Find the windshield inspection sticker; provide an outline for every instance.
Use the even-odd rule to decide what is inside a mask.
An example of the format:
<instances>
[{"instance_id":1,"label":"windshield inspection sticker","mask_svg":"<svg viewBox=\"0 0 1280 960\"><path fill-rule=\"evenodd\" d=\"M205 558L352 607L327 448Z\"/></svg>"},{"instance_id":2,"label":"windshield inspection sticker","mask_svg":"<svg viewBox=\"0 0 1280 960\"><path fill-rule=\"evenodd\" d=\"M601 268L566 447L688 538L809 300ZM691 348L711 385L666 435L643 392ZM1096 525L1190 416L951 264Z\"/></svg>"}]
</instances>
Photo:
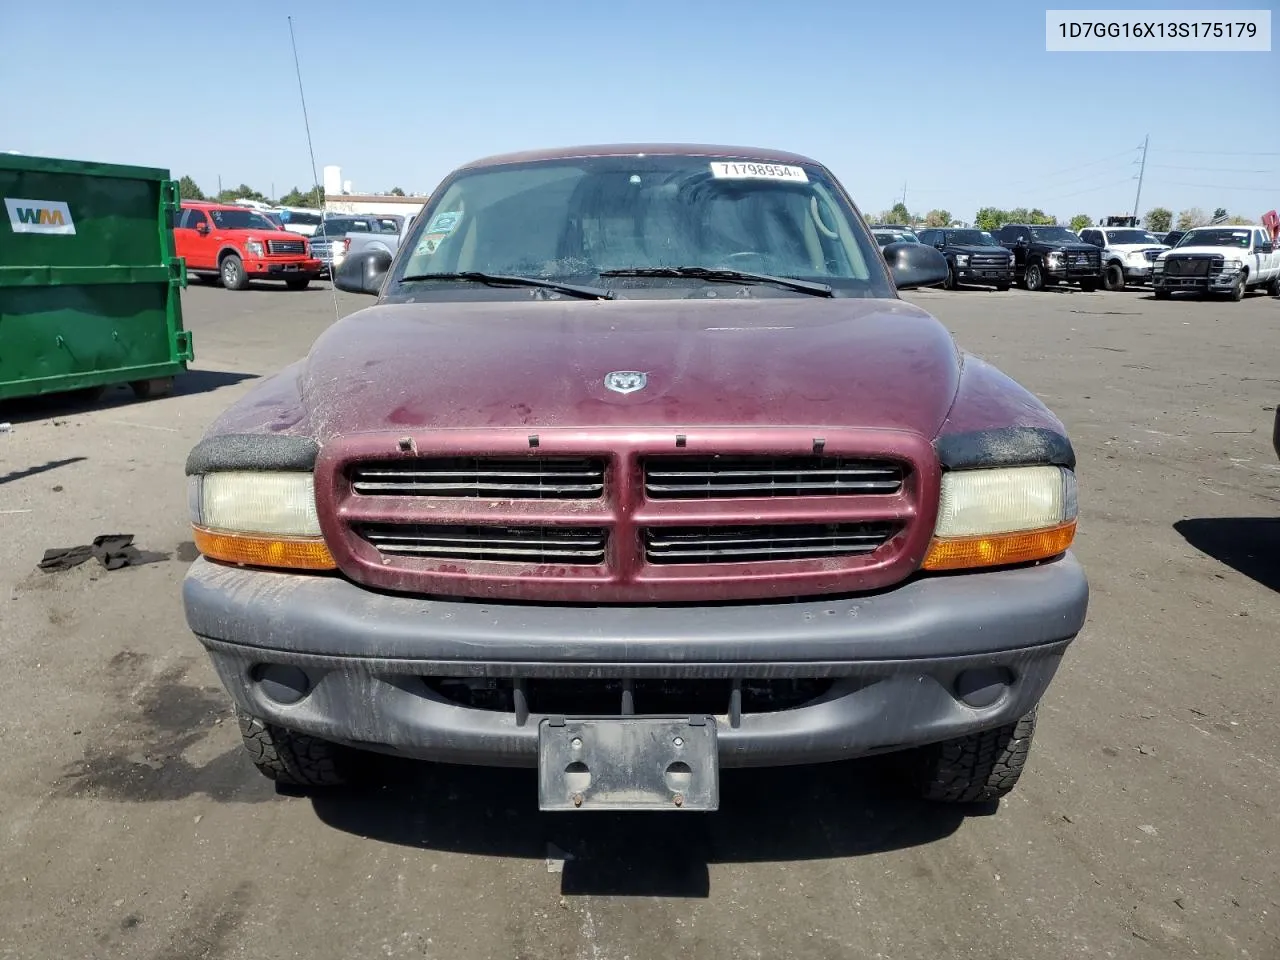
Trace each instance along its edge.
<instances>
[{"instance_id":1,"label":"windshield inspection sticker","mask_svg":"<svg viewBox=\"0 0 1280 960\"><path fill-rule=\"evenodd\" d=\"M439 212L433 220L427 230L428 234L447 234L452 232L456 227L462 215L461 211Z\"/></svg>"},{"instance_id":2,"label":"windshield inspection sticker","mask_svg":"<svg viewBox=\"0 0 1280 960\"><path fill-rule=\"evenodd\" d=\"M807 175L801 167L750 162L718 162L710 162L710 167L713 177L717 179L755 179L778 180L802 183L808 183Z\"/></svg>"},{"instance_id":3,"label":"windshield inspection sticker","mask_svg":"<svg viewBox=\"0 0 1280 960\"><path fill-rule=\"evenodd\" d=\"M448 234L430 234L422 238L416 249L416 253L421 254L431 254L435 252L441 242L447 238Z\"/></svg>"},{"instance_id":4,"label":"windshield inspection sticker","mask_svg":"<svg viewBox=\"0 0 1280 960\"><path fill-rule=\"evenodd\" d=\"M12 231L16 233L34 233L60 235L76 235L76 229L68 204L61 201L39 200L5 197L4 201Z\"/></svg>"}]
</instances>

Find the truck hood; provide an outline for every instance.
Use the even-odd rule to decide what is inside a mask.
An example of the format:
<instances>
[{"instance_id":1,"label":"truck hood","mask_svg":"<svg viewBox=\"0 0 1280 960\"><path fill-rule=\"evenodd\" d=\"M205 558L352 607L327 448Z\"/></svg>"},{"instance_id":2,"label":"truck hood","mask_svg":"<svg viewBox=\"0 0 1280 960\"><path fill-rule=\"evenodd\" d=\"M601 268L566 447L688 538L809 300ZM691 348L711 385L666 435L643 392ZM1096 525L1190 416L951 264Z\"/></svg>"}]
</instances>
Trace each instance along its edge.
<instances>
[{"instance_id":1,"label":"truck hood","mask_svg":"<svg viewBox=\"0 0 1280 960\"><path fill-rule=\"evenodd\" d=\"M960 355L948 331L928 313L901 300L778 297L769 299L453 302L376 305L337 322L317 340L303 366L300 387L311 434L321 442L338 435L401 429L823 425L905 429L932 438L937 434L958 390ZM645 372L648 385L627 395L608 390L603 379L612 371Z\"/></svg>"},{"instance_id":2,"label":"truck hood","mask_svg":"<svg viewBox=\"0 0 1280 960\"><path fill-rule=\"evenodd\" d=\"M960 245L954 244L947 247L947 252L958 253L968 255L1002 253L1011 253L1009 249L1001 246L973 245Z\"/></svg>"},{"instance_id":3,"label":"truck hood","mask_svg":"<svg viewBox=\"0 0 1280 960\"><path fill-rule=\"evenodd\" d=\"M1065 242L1061 243L1044 241L1033 241L1032 247L1048 251L1058 251L1074 253L1100 253L1099 247L1081 242Z\"/></svg>"}]
</instances>

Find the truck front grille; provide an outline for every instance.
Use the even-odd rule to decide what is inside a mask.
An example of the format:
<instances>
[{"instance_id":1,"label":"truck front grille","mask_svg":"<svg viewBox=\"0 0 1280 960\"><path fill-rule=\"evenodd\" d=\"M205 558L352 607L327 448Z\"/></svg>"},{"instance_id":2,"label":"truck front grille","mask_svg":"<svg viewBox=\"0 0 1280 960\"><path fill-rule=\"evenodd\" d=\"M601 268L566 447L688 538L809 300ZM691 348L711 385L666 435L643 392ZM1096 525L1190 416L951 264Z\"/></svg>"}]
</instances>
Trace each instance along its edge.
<instances>
[{"instance_id":1,"label":"truck front grille","mask_svg":"<svg viewBox=\"0 0 1280 960\"><path fill-rule=\"evenodd\" d=\"M1191 277L1208 277L1213 258L1205 257L1182 256L1178 257L1169 256L1165 262L1165 272L1168 276Z\"/></svg>"},{"instance_id":2,"label":"truck front grille","mask_svg":"<svg viewBox=\"0 0 1280 960\"><path fill-rule=\"evenodd\" d=\"M970 266L974 268L986 269L1001 268L1007 267L1011 261L1007 254L999 253L1001 254L975 254L970 257Z\"/></svg>"},{"instance_id":3,"label":"truck front grille","mask_svg":"<svg viewBox=\"0 0 1280 960\"><path fill-rule=\"evenodd\" d=\"M510 499L593 499L602 496L604 485L604 462L597 459L513 458L439 458L360 464L352 472L352 488L357 494L391 496Z\"/></svg>"},{"instance_id":4,"label":"truck front grille","mask_svg":"<svg viewBox=\"0 0 1280 960\"><path fill-rule=\"evenodd\" d=\"M896 464L866 460L816 457L671 457L650 459L645 462L645 492L651 499L691 499L808 496L837 496L861 494L894 494L902 488L902 468Z\"/></svg>"},{"instance_id":5,"label":"truck front grille","mask_svg":"<svg viewBox=\"0 0 1280 960\"><path fill-rule=\"evenodd\" d=\"M597 565L603 562L607 535L603 528L434 524L365 524L358 529L361 536L385 556L419 557L435 560L471 560L531 564Z\"/></svg>"},{"instance_id":6,"label":"truck front grille","mask_svg":"<svg viewBox=\"0 0 1280 960\"><path fill-rule=\"evenodd\" d=\"M732 563L858 556L872 553L887 541L894 531L894 524L873 521L869 523L680 527L647 528L644 533L646 560L654 564L711 563Z\"/></svg>"},{"instance_id":7,"label":"truck front grille","mask_svg":"<svg viewBox=\"0 0 1280 960\"><path fill-rule=\"evenodd\" d=\"M300 239L298 240L268 240L267 245L268 253L279 255L283 254L296 255L305 253L306 249L306 241Z\"/></svg>"},{"instance_id":8,"label":"truck front grille","mask_svg":"<svg viewBox=\"0 0 1280 960\"><path fill-rule=\"evenodd\" d=\"M936 454L928 438L910 431L828 427L715 428L684 436L651 428L549 429L533 435L524 427L426 432L406 438L398 433L370 433L332 439L316 465L316 503L326 540L343 575L366 586L401 593L540 602L601 604L708 603L790 599L883 589L913 574L928 547L938 500Z\"/></svg>"}]
</instances>

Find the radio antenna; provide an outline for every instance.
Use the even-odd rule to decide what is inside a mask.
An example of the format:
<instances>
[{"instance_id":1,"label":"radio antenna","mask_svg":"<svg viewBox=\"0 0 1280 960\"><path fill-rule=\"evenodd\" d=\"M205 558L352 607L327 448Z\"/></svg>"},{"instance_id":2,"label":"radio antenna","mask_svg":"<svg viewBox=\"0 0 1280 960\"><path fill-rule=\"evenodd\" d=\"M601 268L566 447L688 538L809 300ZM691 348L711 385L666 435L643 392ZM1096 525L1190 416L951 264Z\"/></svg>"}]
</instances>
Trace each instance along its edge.
<instances>
[{"instance_id":1,"label":"radio antenna","mask_svg":"<svg viewBox=\"0 0 1280 960\"><path fill-rule=\"evenodd\" d=\"M323 229L324 215L324 193L318 175L306 101L292 20L291 15L287 18L298 84L313 178L313 195L317 198L321 208L321 223L319 229ZM335 320L340 319L333 273L332 247L331 246L330 269L330 286L334 309Z\"/></svg>"}]
</instances>

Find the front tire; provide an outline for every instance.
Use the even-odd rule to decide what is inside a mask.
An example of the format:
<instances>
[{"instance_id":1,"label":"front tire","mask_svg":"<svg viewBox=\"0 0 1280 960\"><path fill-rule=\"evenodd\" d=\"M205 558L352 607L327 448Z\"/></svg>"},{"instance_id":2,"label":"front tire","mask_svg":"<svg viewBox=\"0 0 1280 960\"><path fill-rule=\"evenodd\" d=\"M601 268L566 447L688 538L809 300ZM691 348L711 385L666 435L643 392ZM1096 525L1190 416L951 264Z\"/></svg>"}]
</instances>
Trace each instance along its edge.
<instances>
[{"instance_id":1,"label":"front tire","mask_svg":"<svg viewBox=\"0 0 1280 960\"><path fill-rule=\"evenodd\" d=\"M220 278L225 289L241 291L248 287L249 279L245 272L241 258L235 254L227 254L220 263Z\"/></svg>"},{"instance_id":2,"label":"front tire","mask_svg":"<svg viewBox=\"0 0 1280 960\"><path fill-rule=\"evenodd\" d=\"M1106 290L1116 292L1125 290L1125 280L1123 268L1118 264L1109 264L1103 275L1103 285Z\"/></svg>"},{"instance_id":3,"label":"front tire","mask_svg":"<svg viewBox=\"0 0 1280 960\"><path fill-rule=\"evenodd\" d=\"M1273 297L1280 297L1280 275L1271 280L1266 289L1268 294Z\"/></svg>"},{"instance_id":4,"label":"front tire","mask_svg":"<svg viewBox=\"0 0 1280 960\"><path fill-rule=\"evenodd\" d=\"M350 751L341 746L309 735L286 729L238 712L239 725L244 746L253 764L262 775L280 784L302 787L329 787L340 786L347 782L350 763Z\"/></svg>"},{"instance_id":5,"label":"front tire","mask_svg":"<svg viewBox=\"0 0 1280 960\"><path fill-rule=\"evenodd\" d=\"M1043 291L1046 285L1045 278L1042 268L1039 263L1029 263L1026 268L1024 279L1024 285L1028 291L1037 292Z\"/></svg>"},{"instance_id":6,"label":"front tire","mask_svg":"<svg viewBox=\"0 0 1280 960\"><path fill-rule=\"evenodd\" d=\"M1243 300L1247 289L1247 274L1241 273L1231 291L1229 296L1232 301L1237 302Z\"/></svg>"},{"instance_id":7,"label":"front tire","mask_svg":"<svg viewBox=\"0 0 1280 960\"><path fill-rule=\"evenodd\" d=\"M923 798L934 802L957 803L989 802L1006 796L1016 785L1027 761L1036 723L1035 709L1014 723L925 747L918 751L920 787Z\"/></svg>"},{"instance_id":8,"label":"front tire","mask_svg":"<svg viewBox=\"0 0 1280 960\"><path fill-rule=\"evenodd\" d=\"M1083 292L1090 293L1095 292L1098 288L1098 281L1094 279L1080 280L1080 287Z\"/></svg>"}]
</instances>

